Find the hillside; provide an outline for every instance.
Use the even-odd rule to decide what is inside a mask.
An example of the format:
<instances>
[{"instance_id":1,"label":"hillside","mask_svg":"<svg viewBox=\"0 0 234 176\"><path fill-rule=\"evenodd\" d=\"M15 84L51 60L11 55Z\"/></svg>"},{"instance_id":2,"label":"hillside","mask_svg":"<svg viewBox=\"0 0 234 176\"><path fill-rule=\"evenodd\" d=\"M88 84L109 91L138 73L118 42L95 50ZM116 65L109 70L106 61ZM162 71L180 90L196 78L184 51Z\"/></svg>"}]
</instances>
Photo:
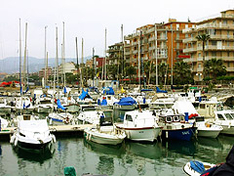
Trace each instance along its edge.
<instances>
[{"instance_id":1,"label":"hillside","mask_svg":"<svg viewBox=\"0 0 234 176\"><path fill-rule=\"evenodd\" d=\"M17 57L8 57L1 60L0 61L0 73L2 73L4 72L9 74L19 72L19 58ZM37 58L33 57L29 57L28 60L28 68L30 73L35 72L37 72L43 68L45 64L44 63L44 59ZM49 67L54 67L55 65L55 60L54 58L50 58L49 57L48 62ZM72 62L77 63L76 58L66 58L65 62ZM84 58L84 62L92 57L88 56ZM59 57L59 64L61 63L61 59ZM22 64L23 62L23 57L22 59ZM80 63L80 58L79 61Z\"/></svg>"}]
</instances>

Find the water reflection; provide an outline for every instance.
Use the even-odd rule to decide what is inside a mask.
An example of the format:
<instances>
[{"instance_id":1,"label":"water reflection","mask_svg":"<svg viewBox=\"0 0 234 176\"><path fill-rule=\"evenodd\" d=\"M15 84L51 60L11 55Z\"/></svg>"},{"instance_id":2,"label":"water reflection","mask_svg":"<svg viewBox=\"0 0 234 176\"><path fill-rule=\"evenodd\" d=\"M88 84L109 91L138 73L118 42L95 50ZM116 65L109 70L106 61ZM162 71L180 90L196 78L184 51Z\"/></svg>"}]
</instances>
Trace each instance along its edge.
<instances>
[{"instance_id":1,"label":"water reflection","mask_svg":"<svg viewBox=\"0 0 234 176\"><path fill-rule=\"evenodd\" d=\"M162 154L162 150L158 142L150 143L136 142L130 141L126 141L126 150L128 153L132 154L146 158L153 159L157 159L161 158Z\"/></svg>"},{"instance_id":2,"label":"water reflection","mask_svg":"<svg viewBox=\"0 0 234 176\"><path fill-rule=\"evenodd\" d=\"M56 150L52 147L47 147L43 149L30 149L19 147L12 147L14 151L18 158L22 158L24 160L35 162L39 162L41 164L47 160L51 159L55 151Z\"/></svg>"},{"instance_id":3,"label":"water reflection","mask_svg":"<svg viewBox=\"0 0 234 176\"><path fill-rule=\"evenodd\" d=\"M182 141L174 140L170 140L164 141L163 139L162 144L163 148L164 147L171 152L173 152L182 154L192 156L195 154L196 150L196 146L194 141L193 140L189 141L185 141L181 140Z\"/></svg>"},{"instance_id":4,"label":"water reflection","mask_svg":"<svg viewBox=\"0 0 234 176\"><path fill-rule=\"evenodd\" d=\"M114 171L114 159L112 157L108 156L99 156L99 160L98 164L97 169L101 175L102 174L113 175Z\"/></svg>"},{"instance_id":5,"label":"water reflection","mask_svg":"<svg viewBox=\"0 0 234 176\"><path fill-rule=\"evenodd\" d=\"M97 153L106 155L110 156L114 156L121 157L125 152L125 142L121 143L123 144L118 145L114 146L116 145L104 145L95 143L91 141L88 141L84 139L83 141L84 145L84 146L93 151Z\"/></svg>"}]
</instances>

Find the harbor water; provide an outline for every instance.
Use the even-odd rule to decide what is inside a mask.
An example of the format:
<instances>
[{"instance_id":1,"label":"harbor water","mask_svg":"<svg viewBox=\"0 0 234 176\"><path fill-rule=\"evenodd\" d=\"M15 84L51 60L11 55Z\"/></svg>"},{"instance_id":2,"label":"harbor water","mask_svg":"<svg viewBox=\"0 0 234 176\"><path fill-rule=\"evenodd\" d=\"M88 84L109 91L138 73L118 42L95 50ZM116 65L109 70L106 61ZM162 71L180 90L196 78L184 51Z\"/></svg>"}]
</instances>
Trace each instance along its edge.
<instances>
[{"instance_id":1,"label":"harbor water","mask_svg":"<svg viewBox=\"0 0 234 176\"><path fill-rule=\"evenodd\" d=\"M77 176L87 173L96 174L102 174L118 176L128 176L143 175L150 176L154 175L177 176L186 175L182 168L185 163L191 160L198 160L211 163L220 163L224 162L227 155L234 143L234 139L233 136L220 135L217 139L204 138L195 138L191 141L161 141L159 140L152 143L144 143L134 142L126 140L122 145L114 146L102 145L86 141L82 135L76 135L70 135L56 136L57 140L50 150L36 151L13 148L8 140L0 140L0 176L62 176L64 168L68 166L73 166L76 170ZM123 116L123 113L118 112L119 117Z\"/></svg>"}]
</instances>

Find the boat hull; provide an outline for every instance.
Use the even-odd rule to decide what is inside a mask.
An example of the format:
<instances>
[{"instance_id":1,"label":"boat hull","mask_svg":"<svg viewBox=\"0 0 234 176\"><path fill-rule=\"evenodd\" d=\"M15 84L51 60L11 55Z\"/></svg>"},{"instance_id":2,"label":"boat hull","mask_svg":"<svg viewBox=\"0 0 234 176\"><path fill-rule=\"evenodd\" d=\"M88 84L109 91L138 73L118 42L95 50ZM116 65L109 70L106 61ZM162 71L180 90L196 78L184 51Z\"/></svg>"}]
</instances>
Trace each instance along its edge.
<instances>
[{"instance_id":1,"label":"boat hull","mask_svg":"<svg viewBox=\"0 0 234 176\"><path fill-rule=\"evenodd\" d=\"M198 131L197 136L203 137L216 138L217 138L221 131L222 130L196 130Z\"/></svg>"},{"instance_id":2,"label":"boat hull","mask_svg":"<svg viewBox=\"0 0 234 176\"><path fill-rule=\"evenodd\" d=\"M224 134L233 135L234 135L234 126L222 125L220 125L224 128L223 129L220 133Z\"/></svg>"},{"instance_id":3,"label":"boat hull","mask_svg":"<svg viewBox=\"0 0 234 176\"><path fill-rule=\"evenodd\" d=\"M127 135L116 135L109 133L111 134L102 133L95 129L85 129L84 132L84 136L85 140L94 142L99 144L112 145L117 145L122 143L126 136Z\"/></svg>"},{"instance_id":4,"label":"boat hull","mask_svg":"<svg viewBox=\"0 0 234 176\"><path fill-rule=\"evenodd\" d=\"M135 141L148 141L152 142L157 139L157 138L159 135L161 131L160 127L154 128L156 127L150 127L134 128L128 128L115 125L119 128L124 130L126 134L128 139Z\"/></svg>"},{"instance_id":5,"label":"boat hull","mask_svg":"<svg viewBox=\"0 0 234 176\"><path fill-rule=\"evenodd\" d=\"M163 129L162 132L162 138L167 139L172 139L181 140L190 141L192 137L195 133L196 132L196 128L194 127L192 127L190 128L177 129L171 130Z\"/></svg>"}]
</instances>

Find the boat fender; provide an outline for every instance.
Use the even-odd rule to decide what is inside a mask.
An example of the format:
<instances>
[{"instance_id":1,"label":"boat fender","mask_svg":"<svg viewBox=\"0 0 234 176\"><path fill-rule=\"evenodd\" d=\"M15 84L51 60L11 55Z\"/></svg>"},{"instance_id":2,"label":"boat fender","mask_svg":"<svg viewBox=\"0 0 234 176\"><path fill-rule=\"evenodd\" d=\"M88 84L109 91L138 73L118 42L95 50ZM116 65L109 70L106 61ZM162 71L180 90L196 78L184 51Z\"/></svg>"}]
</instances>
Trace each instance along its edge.
<instances>
[{"instance_id":1,"label":"boat fender","mask_svg":"<svg viewBox=\"0 0 234 176\"><path fill-rule=\"evenodd\" d=\"M186 126L182 125L181 124L181 128L184 128Z\"/></svg>"},{"instance_id":2,"label":"boat fender","mask_svg":"<svg viewBox=\"0 0 234 176\"><path fill-rule=\"evenodd\" d=\"M93 135L89 134L89 141L91 141L91 136Z\"/></svg>"},{"instance_id":3,"label":"boat fender","mask_svg":"<svg viewBox=\"0 0 234 176\"><path fill-rule=\"evenodd\" d=\"M53 138L53 143L57 142L56 141L56 139L54 135L53 134L52 140Z\"/></svg>"},{"instance_id":4,"label":"boat fender","mask_svg":"<svg viewBox=\"0 0 234 176\"><path fill-rule=\"evenodd\" d=\"M64 122L65 124L69 124L69 117L66 117L65 121Z\"/></svg>"},{"instance_id":5,"label":"boat fender","mask_svg":"<svg viewBox=\"0 0 234 176\"><path fill-rule=\"evenodd\" d=\"M11 144L13 144L15 140L15 136L11 136L10 141Z\"/></svg>"},{"instance_id":6,"label":"boat fender","mask_svg":"<svg viewBox=\"0 0 234 176\"><path fill-rule=\"evenodd\" d=\"M44 142L40 139L37 140L41 143L39 144L44 144Z\"/></svg>"},{"instance_id":7,"label":"boat fender","mask_svg":"<svg viewBox=\"0 0 234 176\"><path fill-rule=\"evenodd\" d=\"M14 141L14 146L17 146L18 142L18 140L16 138Z\"/></svg>"}]
</instances>

